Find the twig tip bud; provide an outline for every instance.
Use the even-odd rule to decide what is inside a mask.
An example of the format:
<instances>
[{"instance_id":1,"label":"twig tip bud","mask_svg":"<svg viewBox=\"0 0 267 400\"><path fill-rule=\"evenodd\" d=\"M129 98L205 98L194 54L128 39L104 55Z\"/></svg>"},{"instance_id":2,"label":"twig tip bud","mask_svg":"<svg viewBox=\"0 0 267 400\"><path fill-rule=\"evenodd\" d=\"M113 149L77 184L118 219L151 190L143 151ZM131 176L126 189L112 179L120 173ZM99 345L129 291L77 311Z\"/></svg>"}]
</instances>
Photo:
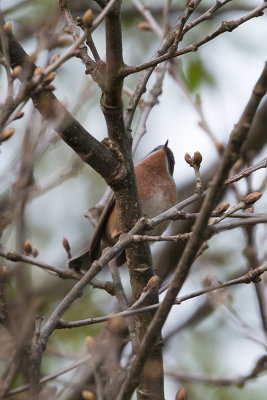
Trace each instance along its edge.
<instances>
[{"instance_id":1,"label":"twig tip bud","mask_svg":"<svg viewBox=\"0 0 267 400\"><path fill-rule=\"evenodd\" d=\"M8 21L5 23L3 28L5 33L8 34L12 34L13 26L12 22L10 21Z\"/></svg>"},{"instance_id":2,"label":"twig tip bud","mask_svg":"<svg viewBox=\"0 0 267 400\"><path fill-rule=\"evenodd\" d=\"M20 74L22 70L21 66L18 66L14 67L12 74L12 79L15 80Z\"/></svg>"},{"instance_id":3,"label":"twig tip bud","mask_svg":"<svg viewBox=\"0 0 267 400\"><path fill-rule=\"evenodd\" d=\"M14 134L15 130L16 129L9 127L11 128L6 128L5 130L0 133L0 143L1 143L7 140Z\"/></svg>"},{"instance_id":4,"label":"twig tip bud","mask_svg":"<svg viewBox=\"0 0 267 400\"><path fill-rule=\"evenodd\" d=\"M230 203L224 203L216 207L214 211L215 213L220 215L221 214L225 212L230 207Z\"/></svg>"},{"instance_id":5,"label":"twig tip bud","mask_svg":"<svg viewBox=\"0 0 267 400\"><path fill-rule=\"evenodd\" d=\"M175 400L186 400L186 392L184 388L182 386L178 391L175 397Z\"/></svg>"},{"instance_id":6,"label":"twig tip bud","mask_svg":"<svg viewBox=\"0 0 267 400\"><path fill-rule=\"evenodd\" d=\"M259 192L255 192L251 193L244 198L244 200L243 200L246 205L251 205L255 203L257 201L262 197L262 194Z\"/></svg>"},{"instance_id":7,"label":"twig tip bud","mask_svg":"<svg viewBox=\"0 0 267 400\"><path fill-rule=\"evenodd\" d=\"M83 21L84 25L86 28L90 28L91 25L94 19L94 15L91 9L87 9L84 14L83 17Z\"/></svg>"},{"instance_id":8,"label":"twig tip bud","mask_svg":"<svg viewBox=\"0 0 267 400\"><path fill-rule=\"evenodd\" d=\"M136 24L137 29L145 31L151 31L151 24L150 26L149 22L145 21L142 21Z\"/></svg>"},{"instance_id":9,"label":"twig tip bud","mask_svg":"<svg viewBox=\"0 0 267 400\"><path fill-rule=\"evenodd\" d=\"M96 398L93 392L87 390L83 390L82 393L82 395L83 399L88 400L96 400Z\"/></svg>"},{"instance_id":10,"label":"twig tip bud","mask_svg":"<svg viewBox=\"0 0 267 400\"><path fill-rule=\"evenodd\" d=\"M197 150L194 154L194 155L192 159L195 165L196 164L197 166L201 166L200 165L202 161L202 156L200 152L198 151Z\"/></svg>"},{"instance_id":11,"label":"twig tip bud","mask_svg":"<svg viewBox=\"0 0 267 400\"><path fill-rule=\"evenodd\" d=\"M23 248L25 253L28 255L32 253L32 247L31 243L29 239L27 239L24 243Z\"/></svg>"},{"instance_id":12,"label":"twig tip bud","mask_svg":"<svg viewBox=\"0 0 267 400\"><path fill-rule=\"evenodd\" d=\"M188 154L190 153L186 153L184 157L185 160L191 167L193 163L193 161L190 155Z\"/></svg>"}]
</instances>

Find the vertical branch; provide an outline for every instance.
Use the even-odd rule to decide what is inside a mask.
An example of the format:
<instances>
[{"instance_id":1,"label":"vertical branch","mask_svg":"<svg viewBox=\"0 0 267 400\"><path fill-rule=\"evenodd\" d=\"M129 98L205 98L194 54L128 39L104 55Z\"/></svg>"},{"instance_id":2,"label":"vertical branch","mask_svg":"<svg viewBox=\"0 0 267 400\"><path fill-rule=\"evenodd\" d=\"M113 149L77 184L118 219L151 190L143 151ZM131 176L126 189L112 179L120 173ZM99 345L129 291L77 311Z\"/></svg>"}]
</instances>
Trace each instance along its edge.
<instances>
[{"instance_id":1,"label":"vertical branch","mask_svg":"<svg viewBox=\"0 0 267 400\"><path fill-rule=\"evenodd\" d=\"M39 344L42 319L41 317L36 317L35 322L35 329L33 338L32 342L31 363L31 367L30 378L31 382L30 397L33 400L37 398L39 393L41 389L40 380L40 369L42 352Z\"/></svg>"},{"instance_id":2,"label":"vertical branch","mask_svg":"<svg viewBox=\"0 0 267 400\"><path fill-rule=\"evenodd\" d=\"M247 246L245 250L245 254L247 258L249 265L251 265L253 269L258 267L259 265L259 261L257 255L254 241L255 227L251 226L246 228L247 240ZM266 305L264 292L262 283L261 281L254 283L259 310L262 325L263 331L264 329L265 336L267 336L267 324Z\"/></svg>"},{"instance_id":3,"label":"vertical branch","mask_svg":"<svg viewBox=\"0 0 267 400\"><path fill-rule=\"evenodd\" d=\"M122 229L124 232L129 231L137 220L141 215L141 209L138 199L136 183L133 164L131 154L131 136L125 128L123 113L122 97L123 79L120 71L123 65L122 42L120 12L121 1L118 0L105 18L106 38L106 60L105 83L101 102L102 110L106 120L111 147L123 161L126 173L125 179L113 188L114 192ZM151 254L147 243L137 243L134 248L126 251L127 260L129 267L130 279L133 296L135 302L140 296L149 279L153 276ZM146 365L138 393L138 400L151 398L155 400L164 398L163 372L162 355L162 347L159 341ZM154 311L146 314L137 316L135 325L137 342L141 342L153 317ZM156 288L147 301L146 305L158 302L158 294Z\"/></svg>"}]
</instances>

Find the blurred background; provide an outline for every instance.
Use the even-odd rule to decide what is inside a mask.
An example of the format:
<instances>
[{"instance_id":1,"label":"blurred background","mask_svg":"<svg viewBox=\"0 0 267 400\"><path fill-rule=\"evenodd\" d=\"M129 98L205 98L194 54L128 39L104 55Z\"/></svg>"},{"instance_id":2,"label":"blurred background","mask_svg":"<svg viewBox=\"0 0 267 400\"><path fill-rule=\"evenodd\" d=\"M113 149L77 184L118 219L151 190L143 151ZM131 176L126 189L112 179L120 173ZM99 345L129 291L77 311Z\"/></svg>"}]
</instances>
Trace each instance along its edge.
<instances>
[{"instance_id":1,"label":"blurred background","mask_svg":"<svg viewBox=\"0 0 267 400\"><path fill-rule=\"evenodd\" d=\"M176 160L174 176L180 201L194 193L194 171L184 162L184 154L199 151L202 155L201 173L205 187L216 170L220 155L219 150L225 145L249 98L266 60L267 15L250 20L232 32L224 34L200 48L197 52L184 55L172 64L177 80L168 72L165 77L159 103L153 108L146 125L147 130L134 156L136 162L155 147L168 139ZM106 189L105 181L81 161L73 152L45 123L29 101L24 108L25 116L12 124L17 133L0 147L0 200L2 205L16 182L23 160L32 162L31 188L22 201L13 202L10 222L4 231L1 240L5 246L20 251L26 238L38 251L40 260L57 267L66 268L67 255L62 245L62 237L68 238L73 257L89 243L94 228L83 214L100 200ZM173 399L182 382L191 400L265 399L267 387L266 375L250 381L244 387L212 385L208 383L194 383L173 377L171 373L231 378L249 374L259 358L266 354L267 340L259 310L259 304L254 285L242 285L195 299L174 307L163 330L165 343L164 362L166 370L166 399ZM259 226L250 231L238 229L220 234L209 241L209 248L197 259L180 295L200 289L207 279L211 282L222 281L245 272L252 267L248 253L249 246L253 245L259 265L266 261L267 249L266 226ZM48 48L48 36L61 31L65 25L55 0L18 1L2 0L1 5L5 20L13 20L13 33L28 54L37 53L36 64L44 67L55 53L63 54L72 41L70 35L62 34L62 47ZM24 325L19 315L22 310L47 316L73 285L73 281L60 279L34 266L13 263L2 259L0 265L7 265L9 272L6 294L12 313L18 313L15 331ZM105 122L99 106L101 92L89 75L85 75L82 61L73 57L58 70L54 83L56 96L85 128L99 140L106 138ZM42 375L51 374L86 354L85 336L96 337L103 328L103 324L68 330L58 330L52 336L42 362ZM124 1L122 11L124 62L130 66L148 61L161 42L153 32L138 29L136 25L144 19L129 1ZM71 306L63 318L73 320L105 315L117 309L117 301L102 290L88 288L82 297ZM261 1L244 0L231 2L221 9L212 20L199 25L185 36L182 45L186 46L218 28L223 20L237 19L259 5ZM267 106L264 98L261 111L247 147L243 149L244 167L248 161L253 164L267 156ZM248 179L237 184L235 190L228 190L221 202L238 203L237 197L253 191L261 191L263 196L255 206L255 213L267 213L266 171L261 169ZM59 399L78 398L82 389L78 384L82 373L80 368L62 376L47 385ZM152 245L154 263L161 276L165 278L176 265L182 249L171 245ZM4 374L13 340L3 325L1 331L0 372ZM91 7L97 15L99 9L94 1L69 1L73 16L82 16L85 10ZM105 41L103 24L92 35L101 57L105 59ZM160 25L162 20L162 1L145 1ZM175 21L185 1L171 1L170 23ZM4 70L0 68L0 102L5 101L6 81ZM26 378L21 372L15 375L11 389L25 383ZM136 73L128 77L125 83L130 90L134 90L138 77ZM169 232L189 230L178 223L171 225ZM211 6L214 1L201 1L199 12ZM124 284L129 288L127 270L120 270ZM156 79L153 73L148 85L145 101ZM141 110L137 110L132 127L134 133ZM105 269L98 279L110 280L109 272ZM124 105L130 98L124 93ZM207 126L205 131L201 126L204 120ZM124 350L126 358L129 350L126 345ZM72 393L77 382L77 394Z\"/></svg>"}]
</instances>

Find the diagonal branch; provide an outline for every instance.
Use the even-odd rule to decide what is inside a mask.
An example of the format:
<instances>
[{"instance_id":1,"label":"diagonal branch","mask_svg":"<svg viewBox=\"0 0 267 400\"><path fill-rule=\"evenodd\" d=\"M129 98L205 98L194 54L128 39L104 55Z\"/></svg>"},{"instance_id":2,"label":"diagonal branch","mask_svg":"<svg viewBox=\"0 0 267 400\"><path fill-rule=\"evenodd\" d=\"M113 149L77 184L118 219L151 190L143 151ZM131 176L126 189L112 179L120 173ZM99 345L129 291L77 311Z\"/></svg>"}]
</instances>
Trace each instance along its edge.
<instances>
[{"instance_id":1,"label":"diagonal branch","mask_svg":"<svg viewBox=\"0 0 267 400\"><path fill-rule=\"evenodd\" d=\"M244 23L253 18L258 17L263 15L263 12L267 7L265 0L261 5L251 11L244 16L236 20L228 21L223 21L220 27L216 30L202 39L194 43L189 46L177 51L162 54L164 55L157 56L157 53L152 59L152 60L145 63L134 66L125 66L121 72L123 76L127 76L133 73L139 72L154 67L160 63L169 59L183 55L188 53L197 51L199 47L200 47L209 42L218 36L226 32L231 32Z\"/></svg>"},{"instance_id":2,"label":"diagonal branch","mask_svg":"<svg viewBox=\"0 0 267 400\"><path fill-rule=\"evenodd\" d=\"M223 184L232 167L238 158L241 146L245 140L257 109L260 102L267 90L267 62L258 81L255 86L250 99L238 123L234 128L230 137L229 142L217 172L212 181L206 197L201 208L200 215L194 226L190 240L188 241L177 268L163 302L157 311L153 320L144 338L140 351L134 360L132 364L126 379L116 400L125 400L130 397L138 383L142 370L145 361L149 355L165 322L171 308L188 274L195 257L205 239L206 228L211 213L223 190Z\"/></svg>"}]
</instances>

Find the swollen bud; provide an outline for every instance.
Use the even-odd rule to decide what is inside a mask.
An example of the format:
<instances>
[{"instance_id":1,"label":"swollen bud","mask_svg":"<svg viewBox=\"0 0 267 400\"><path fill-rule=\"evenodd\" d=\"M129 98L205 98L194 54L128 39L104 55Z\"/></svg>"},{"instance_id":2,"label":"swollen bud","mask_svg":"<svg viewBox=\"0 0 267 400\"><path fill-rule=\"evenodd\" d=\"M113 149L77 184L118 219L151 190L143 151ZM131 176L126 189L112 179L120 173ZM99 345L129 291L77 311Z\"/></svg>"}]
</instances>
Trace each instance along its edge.
<instances>
[{"instance_id":1,"label":"swollen bud","mask_svg":"<svg viewBox=\"0 0 267 400\"><path fill-rule=\"evenodd\" d=\"M91 9L89 9L84 13L83 17L83 21L84 27L89 28L90 28L92 23L94 19L94 15Z\"/></svg>"},{"instance_id":2,"label":"swollen bud","mask_svg":"<svg viewBox=\"0 0 267 400\"><path fill-rule=\"evenodd\" d=\"M148 282L144 290L146 290L144 291L150 290L156 286L158 285L159 281L159 277L156 275L155 275L151 277Z\"/></svg>"},{"instance_id":3,"label":"swollen bud","mask_svg":"<svg viewBox=\"0 0 267 400\"><path fill-rule=\"evenodd\" d=\"M56 75L56 74L55 72L51 72L47 77L45 77L44 81L46 84L50 84L54 79Z\"/></svg>"},{"instance_id":4,"label":"swollen bud","mask_svg":"<svg viewBox=\"0 0 267 400\"><path fill-rule=\"evenodd\" d=\"M70 247L68 239L65 237L62 239L62 244L65 250L68 251L70 250Z\"/></svg>"},{"instance_id":5,"label":"swollen bud","mask_svg":"<svg viewBox=\"0 0 267 400\"><path fill-rule=\"evenodd\" d=\"M4 27L3 28L5 33L8 34L12 34L13 26L11 21L7 21L4 25Z\"/></svg>"},{"instance_id":6,"label":"swollen bud","mask_svg":"<svg viewBox=\"0 0 267 400\"><path fill-rule=\"evenodd\" d=\"M32 253L32 246L30 240L26 240L24 243L23 248L25 253L28 255Z\"/></svg>"},{"instance_id":7,"label":"swollen bud","mask_svg":"<svg viewBox=\"0 0 267 400\"><path fill-rule=\"evenodd\" d=\"M184 157L185 160L191 167L193 163L193 161L190 155L188 154L190 153L186 153Z\"/></svg>"},{"instance_id":8,"label":"swollen bud","mask_svg":"<svg viewBox=\"0 0 267 400\"><path fill-rule=\"evenodd\" d=\"M71 31L69 27L67 25L66 28L65 26L63 30L64 32L65 33L71 35Z\"/></svg>"},{"instance_id":9,"label":"swollen bud","mask_svg":"<svg viewBox=\"0 0 267 400\"><path fill-rule=\"evenodd\" d=\"M221 214L225 212L229 208L230 204L231 203L224 203L216 207L214 211L215 213L220 215Z\"/></svg>"},{"instance_id":10,"label":"swollen bud","mask_svg":"<svg viewBox=\"0 0 267 400\"><path fill-rule=\"evenodd\" d=\"M8 128L6 129L0 133L0 143L1 143L7 140L14 134L15 130L14 128Z\"/></svg>"},{"instance_id":11,"label":"swollen bud","mask_svg":"<svg viewBox=\"0 0 267 400\"><path fill-rule=\"evenodd\" d=\"M11 74L13 80L15 80L20 74L22 70L21 66L18 66L14 67L12 74L12 76Z\"/></svg>"},{"instance_id":12,"label":"swollen bud","mask_svg":"<svg viewBox=\"0 0 267 400\"><path fill-rule=\"evenodd\" d=\"M14 118L14 120L16 120L20 119L24 116L24 112L22 111L18 111L20 112L17 112Z\"/></svg>"},{"instance_id":13,"label":"swollen bud","mask_svg":"<svg viewBox=\"0 0 267 400\"><path fill-rule=\"evenodd\" d=\"M87 390L83 390L82 393L82 395L83 399L88 400L96 400L96 398L93 392Z\"/></svg>"},{"instance_id":14,"label":"swollen bud","mask_svg":"<svg viewBox=\"0 0 267 400\"><path fill-rule=\"evenodd\" d=\"M60 55L58 54L54 54L52 58L51 59L50 63L53 63L59 61L60 57Z\"/></svg>"},{"instance_id":15,"label":"swollen bud","mask_svg":"<svg viewBox=\"0 0 267 400\"><path fill-rule=\"evenodd\" d=\"M243 200L246 205L251 205L255 203L257 201L262 197L262 194L259 192L254 192L246 196L244 200Z\"/></svg>"},{"instance_id":16,"label":"swollen bud","mask_svg":"<svg viewBox=\"0 0 267 400\"><path fill-rule=\"evenodd\" d=\"M136 25L137 29L145 31L151 31L151 25L146 21L142 21Z\"/></svg>"},{"instance_id":17,"label":"swollen bud","mask_svg":"<svg viewBox=\"0 0 267 400\"><path fill-rule=\"evenodd\" d=\"M38 66L40 67L37 67L34 71L33 75L36 76L42 75L44 71L42 67Z\"/></svg>"},{"instance_id":18,"label":"swollen bud","mask_svg":"<svg viewBox=\"0 0 267 400\"><path fill-rule=\"evenodd\" d=\"M200 152L198 151L196 152L195 152L193 157L192 159L195 165L196 164L197 166L201 166L200 165L202 161L202 156Z\"/></svg>"},{"instance_id":19,"label":"swollen bud","mask_svg":"<svg viewBox=\"0 0 267 400\"><path fill-rule=\"evenodd\" d=\"M182 386L178 391L175 397L175 400L186 400L186 392L184 388Z\"/></svg>"}]
</instances>

